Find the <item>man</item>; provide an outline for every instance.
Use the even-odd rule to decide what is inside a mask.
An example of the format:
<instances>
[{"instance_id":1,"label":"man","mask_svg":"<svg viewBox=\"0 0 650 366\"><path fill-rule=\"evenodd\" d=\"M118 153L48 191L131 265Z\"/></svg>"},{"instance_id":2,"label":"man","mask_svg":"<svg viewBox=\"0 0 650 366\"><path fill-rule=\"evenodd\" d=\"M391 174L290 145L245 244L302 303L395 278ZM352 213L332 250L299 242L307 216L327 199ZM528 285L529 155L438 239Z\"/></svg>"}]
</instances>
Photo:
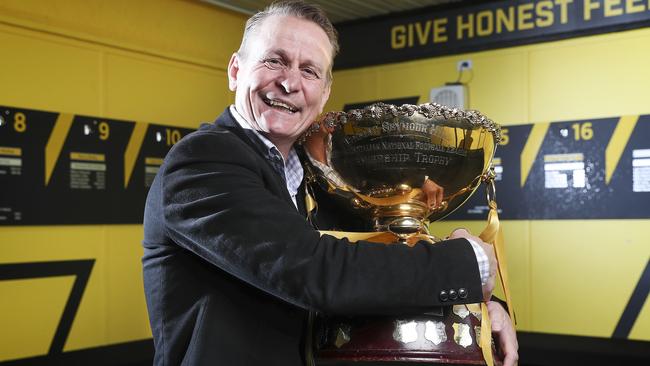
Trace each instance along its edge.
<instances>
[{"instance_id":1,"label":"man","mask_svg":"<svg viewBox=\"0 0 650 366\"><path fill-rule=\"evenodd\" d=\"M303 344L309 310L337 314L391 314L406 311L423 311L442 304L439 295L443 290L464 288L465 298L443 303L479 302L493 290L494 256L489 246L462 230L453 233L453 239L436 245L419 243L412 247L358 242L354 244L318 233L305 218L303 173L294 145L296 140L320 114L330 93L332 61L337 49L335 30L320 9L301 2L290 2L275 5L249 19L240 50L233 55L228 66L229 86L236 94L236 102L211 125L206 125L183 139L170 151L150 190L145 210L144 269L145 290L156 351L154 363L158 365L301 365L306 363ZM509 318L494 323L503 324L510 356L516 358L516 342ZM492 261L482 283L475 251ZM492 305L494 314L504 315L503 307ZM474 239L477 250L462 236Z\"/></svg>"}]
</instances>

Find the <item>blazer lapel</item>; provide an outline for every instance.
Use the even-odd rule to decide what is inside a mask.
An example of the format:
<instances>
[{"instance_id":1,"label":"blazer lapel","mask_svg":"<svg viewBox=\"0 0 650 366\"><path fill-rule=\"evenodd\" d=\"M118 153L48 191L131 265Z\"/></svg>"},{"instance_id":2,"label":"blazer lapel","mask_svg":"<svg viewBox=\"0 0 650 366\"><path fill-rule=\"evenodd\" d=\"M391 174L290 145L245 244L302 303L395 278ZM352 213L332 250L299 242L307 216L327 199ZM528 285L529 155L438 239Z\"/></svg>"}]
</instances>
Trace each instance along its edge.
<instances>
[{"instance_id":1,"label":"blazer lapel","mask_svg":"<svg viewBox=\"0 0 650 366\"><path fill-rule=\"evenodd\" d=\"M266 161L267 149L265 145L259 139L252 130L248 130L241 127L230 113L230 108L226 108L226 110L219 116L214 124L230 131L239 137L239 138L250 146Z\"/></svg>"},{"instance_id":2,"label":"blazer lapel","mask_svg":"<svg viewBox=\"0 0 650 366\"><path fill-rule=\"evenodd\" d=\"M267 155L268 149L252 130L242 128L230 113L230 108L228 107L217 119L213 124L217 126L226 129L234 134L253 149L264 162L269 169L273 172L274 183L282 188L283 197L292 207L296 208L286 187L286 183L283 177L275 170L267 159ZM298 191L297 202L304 201L304 200L304 194L301 194L301 187ZM300 209L301 205L300 202L298 205L298 211L302 213ZM302 204L304 208L304 202Z\"/></svg>"}]
</instances>

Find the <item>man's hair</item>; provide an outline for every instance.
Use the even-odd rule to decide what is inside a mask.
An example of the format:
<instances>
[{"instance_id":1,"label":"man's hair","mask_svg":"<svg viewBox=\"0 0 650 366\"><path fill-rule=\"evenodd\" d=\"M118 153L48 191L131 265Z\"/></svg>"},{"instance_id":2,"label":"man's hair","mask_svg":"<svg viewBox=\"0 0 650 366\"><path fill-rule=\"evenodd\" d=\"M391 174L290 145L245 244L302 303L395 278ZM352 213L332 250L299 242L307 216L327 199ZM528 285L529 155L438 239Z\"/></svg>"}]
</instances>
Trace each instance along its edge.
<instances>
[{"instance_id":1,"label":"man's hair","mask_svg":"<svg viewBox=\"0 0 650 366\"><path fill-rule=\"evenodd\" d=\"M291 16L310 21L319 26L326 34L330 42L332 49L332 58L330 64L330 68L328 71L328 80L331 80L331 69L334 58L339 51L338 38L338 33L324 11L320 6L314 4L310 4L300 0L291 0L287 1L276 1L261 11L255 14L248 19L246 23L243 38L238 52L242 57L246 57L246 49L249 38L255 33L263 22L268 18L272 16Z\"/></svg>"}]
</instances>

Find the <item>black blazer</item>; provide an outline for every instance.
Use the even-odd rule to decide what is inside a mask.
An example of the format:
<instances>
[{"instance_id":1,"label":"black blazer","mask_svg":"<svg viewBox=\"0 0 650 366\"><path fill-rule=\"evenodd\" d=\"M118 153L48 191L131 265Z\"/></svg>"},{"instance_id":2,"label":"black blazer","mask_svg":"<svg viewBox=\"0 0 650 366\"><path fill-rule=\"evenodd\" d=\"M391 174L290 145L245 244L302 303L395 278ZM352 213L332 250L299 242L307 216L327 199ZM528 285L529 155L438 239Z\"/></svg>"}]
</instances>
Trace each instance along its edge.
<instances>
[{"instance_id":1,"label":"black blazer","mask_svg":"<svg viewBox=\"0 0 650 366\"><path fill-rule=\"evenodd\" d=\"M143 266L146 298L156 351L154 364L159 365L304 365L303 342L308 310L334 314L392 314L406 312L422 312L442 304L438 297L441 290L465 287L469 295L463 302L480 302L481 286L474 253L467 240L459 239L433 245L421 243L413 247L359 242L355 244L318 233L292 203L283 179L264 158L258 141L247 136L251 131L242 130L227 110L214 123L186 136L171 149L150 189L145 209Z\"/></svg>"}]
</instances>

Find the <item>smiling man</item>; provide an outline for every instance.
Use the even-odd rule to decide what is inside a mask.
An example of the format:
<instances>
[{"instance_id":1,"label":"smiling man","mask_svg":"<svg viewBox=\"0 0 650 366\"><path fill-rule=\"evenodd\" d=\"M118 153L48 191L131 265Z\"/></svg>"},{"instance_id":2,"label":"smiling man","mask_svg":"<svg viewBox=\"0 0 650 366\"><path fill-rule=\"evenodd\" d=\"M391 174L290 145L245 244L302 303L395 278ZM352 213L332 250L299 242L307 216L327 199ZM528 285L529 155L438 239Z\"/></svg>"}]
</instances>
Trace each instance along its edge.
<instances>
[{"instance_id":1,"label":"smiling man","mask_svg":"<svg viewBox=\"0 0 650 366\"><path fill-rule=\"evenodd\" d=\"M295 142L321 112L330 94L332 61L338 49L335 30L320 8L297 1L278 3L249 18L240 50L233 55L228 66L229 86L235 93L235 102L213 124L204 126L181 140L170 150L149 192L145 209L144 268L145 291L156 352L155 365L306 365L310 360L304 342L309 320L315 312L338 314L396 314L406 311L423 311L443 304L440 293L451 288L463 288L464 298L444 301L444 305L481 301L493 291L495 257L490 247L462 229L452 234L453 239L434 245L422 242L412 247L361 242L354 243L318 233L306 219L303 173ZM497 331L501 325L502 343L510 359L516 359L516 341L511 323L500 305L491 305Z\"/></svg>"},{"instance_id":2,"label":"smiling man","mask_svg":"<svg viewBox=\"0 0 650 366\"><path fill-rule=\"evenodd\" d=\"M329 96L331 81L330 73L334 50L326 34L320 26L312 21L291 16L272 16L256 26L249 27L240 51L232 56L228 69L230 90L236 91L235 109L252 128L260 132L274 144L286 159L296 140L306 128L310 126L322 110Z\"/></svg>"}]
</instances>

